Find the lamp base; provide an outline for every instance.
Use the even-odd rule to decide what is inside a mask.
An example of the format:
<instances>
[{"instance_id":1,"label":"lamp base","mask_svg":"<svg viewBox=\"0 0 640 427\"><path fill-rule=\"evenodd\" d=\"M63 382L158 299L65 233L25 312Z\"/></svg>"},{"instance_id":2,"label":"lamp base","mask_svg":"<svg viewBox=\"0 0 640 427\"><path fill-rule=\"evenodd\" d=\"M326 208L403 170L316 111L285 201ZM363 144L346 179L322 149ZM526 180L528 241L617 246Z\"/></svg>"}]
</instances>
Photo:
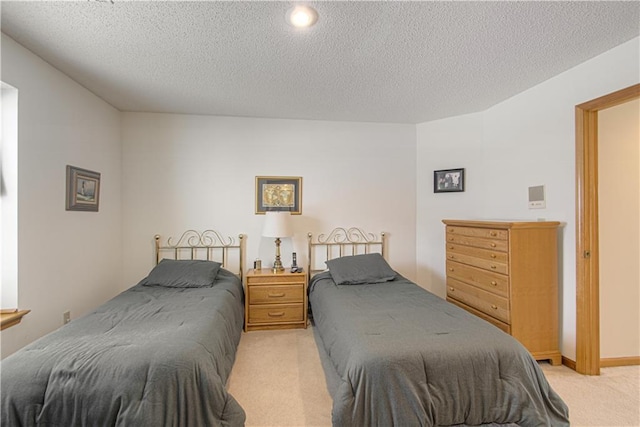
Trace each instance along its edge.
<instances>
[{"instance_id":1,"label":"lamp base","mask_svg":"<svg viewBox=\"0 0 640 427\"><path fill-rule=\"evenodd\" d=\"M273 267L273 271L274 273L279 272L283 272L285 269L279 259L277 259L274 263Z\"/></svg>"},{"instance_id":2,"label":"lamp base","mask_svg":"<svg viewBox=\"0 0 640 427\"><path fill-rule=\"evenodd\" d=\"M276 246L276 253L275 260L273 266L273 272L276 273L282 272L285 270L281 261L280 252L280 244L281 242L279 238L276 238L275 242Z\"/></svg>"}]
</instances>

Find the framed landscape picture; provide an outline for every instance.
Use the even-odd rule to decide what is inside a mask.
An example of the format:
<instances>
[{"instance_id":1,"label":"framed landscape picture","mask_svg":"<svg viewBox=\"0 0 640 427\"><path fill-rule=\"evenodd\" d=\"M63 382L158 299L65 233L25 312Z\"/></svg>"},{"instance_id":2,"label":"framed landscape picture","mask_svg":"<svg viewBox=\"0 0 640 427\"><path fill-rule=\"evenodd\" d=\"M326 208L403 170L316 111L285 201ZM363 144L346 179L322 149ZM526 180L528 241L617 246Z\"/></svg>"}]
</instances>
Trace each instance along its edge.
<instances>
[{"instance_id":1,"label":"framed landscape picture","mask_svg":"<svg viewBox=\"0 0 640 427\"><path fill-rule=\"evenodd\" d=\"M451 192L461 192L465 191L465 168L459 168L457 169L451 169L434 171L434 193Z\"/></svg>"},{"instance_id":2,"label":"framed landscape picture","mask_svg":"<svg viewBox=\"0 0 640 427\"><path fill-rule=\"evenodd\" d=\"M256 176L255 203L255 214L263 214L268 211L284 211L299 215L302 211L302 177L278 177Z\"/></svg>"},{"instance_id":3,"label":"framed landscape picture","mask_svg":"<svg viewBox=\"0 0 640 427\"><path fill-rule=\"evenodd\" d=\"M100 182L101 177L100 173L67 165L66 172L66 210L71 211L92 211L97 212L99 208Z\"/></svg>"}]
</instances>

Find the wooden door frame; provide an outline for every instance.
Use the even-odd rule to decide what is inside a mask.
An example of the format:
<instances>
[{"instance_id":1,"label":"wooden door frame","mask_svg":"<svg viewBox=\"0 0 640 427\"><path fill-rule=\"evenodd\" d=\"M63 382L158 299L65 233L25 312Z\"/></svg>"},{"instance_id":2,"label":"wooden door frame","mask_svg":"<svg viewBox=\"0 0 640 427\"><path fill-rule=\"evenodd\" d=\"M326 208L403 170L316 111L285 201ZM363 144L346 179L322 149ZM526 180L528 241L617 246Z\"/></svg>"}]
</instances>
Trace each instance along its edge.
<instances>
[{"instance_id":1,"label":"wooden door frame","mask_svg":"<svg viewBox=\"0 0 640 427\"><path fill-rule=\"evenodd\" d=\"M600 375L600 328L599 305L599 260L598 191L598 111L640 98L640 83L575 106L576 122L576 372L588 375Z\"/></svg>"}]
</instances>

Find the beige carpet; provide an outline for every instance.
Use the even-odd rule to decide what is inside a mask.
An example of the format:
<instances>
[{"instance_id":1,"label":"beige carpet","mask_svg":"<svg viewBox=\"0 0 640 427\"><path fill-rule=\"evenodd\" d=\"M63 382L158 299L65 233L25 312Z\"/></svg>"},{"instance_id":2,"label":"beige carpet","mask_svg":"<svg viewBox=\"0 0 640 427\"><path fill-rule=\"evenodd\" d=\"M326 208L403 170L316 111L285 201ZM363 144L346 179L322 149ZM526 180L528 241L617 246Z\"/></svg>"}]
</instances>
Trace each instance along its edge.
<instances>
[{"instance_id":1,"label":"beige carpet","mask_svg":"<svg viewBox=\"0 0 640 427\"><path fill-rule=\"evenodd\" d=\"M330 426L332 402L328 390L327 380L331 388L332 379L325 377L312 326L306 330L258 331L243 333L236 361L227 388L247 412L247 427L256 426L274 427L287 426ZM570 407L571 426L640 426L640 366L604 368L600 377L583 376L564 366L551 366L545 363L540 363L551 385Z\"/></svg>"}]
</instances>

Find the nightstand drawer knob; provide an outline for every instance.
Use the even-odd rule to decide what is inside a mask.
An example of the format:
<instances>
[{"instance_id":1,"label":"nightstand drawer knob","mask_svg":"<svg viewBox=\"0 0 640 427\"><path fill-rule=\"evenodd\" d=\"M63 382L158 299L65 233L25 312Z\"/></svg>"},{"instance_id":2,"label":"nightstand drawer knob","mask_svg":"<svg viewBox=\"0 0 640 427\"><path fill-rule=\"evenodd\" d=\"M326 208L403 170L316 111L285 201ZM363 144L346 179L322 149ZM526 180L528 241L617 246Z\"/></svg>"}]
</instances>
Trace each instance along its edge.
<instances>
[{"instance_id":1,"label":"nightstand drawer knob","mask_svg":"<svg viewBox=\"0 0 640 427\"><path fill-rule=\"evenodd\" d=\"M496 258L496 254L491 254L491 256L490 254L491 258Z\"/></svg>"},{"instance_id":2,"label":"nightstand drawer knob","mask_svg":"<svg viewBox=\"0 0 640 427\"><path fill-rule=\"evenodd\" d=\"M283 312L269 312L268 315L270 317L281 317L285 315L285 313Z\"/></svg>"},{"instance_id":3,"label":"nightstand drawer knob","mask_svg":"<svg viewBox=\"0 0 640 427\"><path fill-rule=\"evenodd\" d=\"M449 255L450 260L451 259L454 259L455 258L454 255Z\"/></svg>"},{"instance_id":4,"label":"nightstand drawer knob","mask_svg":"<svg viewBox=\"0 0 640 427\"><path fill-rule=\"evenodd\" d=\"M449 271L453 272L454 270L454 268L449 268Z\"/></svg>"},{"instance_id":5,"label":"nightstand drawer knob","mask_svg":"<svg viewBox=\"0 0 640 427\"><path fill-rule=\"evenodd\" d=\"M493 231L492 232L491 230L490 235L494 237L497 236L497 232Z\"/></svg>"},{"instance_id":6,"label":"nightstand drawer knob","mask_svg":"<svg viewBox=\"0 0 640 427\"><path fill-rule=\"evenodd\" d=\"M491 265L490 267L491 269L495 269L498 267L495 265Z\"/></svg>"},{"instance_id":7,"label":"nightstand drawer knob","mask_svg":"<svg viewBox=\"0 0 640 427\"><path fill-rule=\"evenodd\" d=\"M496 247L496 244L495 243L491 243L490 246L492 247Z\"/></svg>"},{"instance_id":8,"label":"nightstand drawer knob","mask_svg":"<svg viewBox=\"0 0 640 427\"><path fill-rule=\"evenodd\" d=\"M495 281L491 281L491 285L493 286L497 286L497 282Z\"/></svg>"},{"instance_id":9,"label":"nightstand drawer knob","mask_svg":"<svg viewBox=\"0 0 640 427\"><path fill-rule=\"evenodd\" d=\"M492 309L497 310L498 308L496 305L492 304L491 307Z\"/></svg>"},{"instance_id":10,"label":"nightstand drawer knob","mask_svg":"<svg viewBox=\"0 0 640 427\"><path fill-rule=\"evenodd\" d=\"M453 292L456 290L452 287L451 287L448 289L452 292Z\"/></svg>"},{"instance_id":11,"label":"nightstand drawer knob","mask_svg":"<svg viewBox=\"0 0 640 427\"><path fill-rule=\"evenodd\" d=\"M285 296L285 293L281 292L283 293L269 293L268 296L270 298L280 298Z\"/></svg>"}]
</instances>

